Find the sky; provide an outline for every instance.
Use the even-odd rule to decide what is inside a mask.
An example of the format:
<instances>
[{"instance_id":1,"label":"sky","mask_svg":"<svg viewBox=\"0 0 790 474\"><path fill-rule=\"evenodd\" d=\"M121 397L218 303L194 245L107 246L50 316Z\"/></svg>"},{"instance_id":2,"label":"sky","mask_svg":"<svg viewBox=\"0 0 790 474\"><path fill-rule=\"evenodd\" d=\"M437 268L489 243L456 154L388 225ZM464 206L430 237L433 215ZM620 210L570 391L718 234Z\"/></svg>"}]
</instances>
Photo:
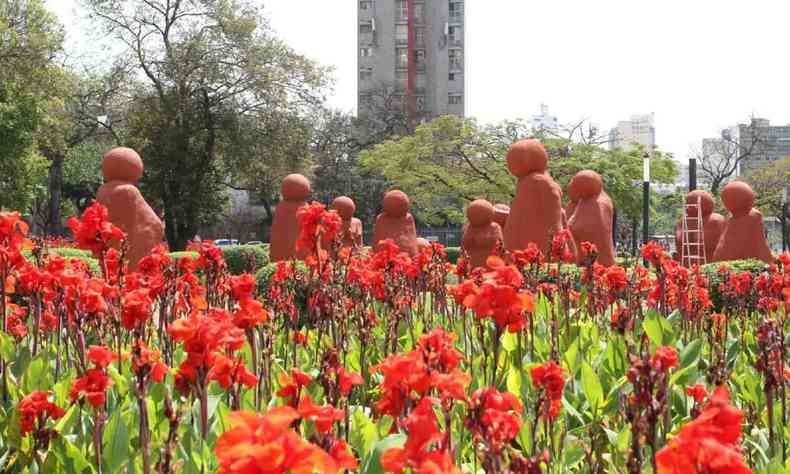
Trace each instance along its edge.
<instances>
[{"instance_id":1,"label":"sky","mask_svg":"<svg viewBox=\"0 0 790 474\"><path fill-rule=\"evenodd\" d=\"M677 160L685 160L705 137L717 136L722 128L747 121L751 115L767 118L777 124L790 123L790 63L788 59L790 2L782 0L518 0L467 0L467 73L469 77L468 114L485 123L533 116L544 102L563 124L586 118L605 130L634 114L654 113L658 148L674 153ZM327 101L334 107L353 112L356 105L357 55L356 0L266 0L261 2L275 32L297 51L326 66L332 66L335 83ZM88 39L74 0L45 0L67 27L67 46L78 52L96 51L95 42Z\"/></svg>"}]
</instances>

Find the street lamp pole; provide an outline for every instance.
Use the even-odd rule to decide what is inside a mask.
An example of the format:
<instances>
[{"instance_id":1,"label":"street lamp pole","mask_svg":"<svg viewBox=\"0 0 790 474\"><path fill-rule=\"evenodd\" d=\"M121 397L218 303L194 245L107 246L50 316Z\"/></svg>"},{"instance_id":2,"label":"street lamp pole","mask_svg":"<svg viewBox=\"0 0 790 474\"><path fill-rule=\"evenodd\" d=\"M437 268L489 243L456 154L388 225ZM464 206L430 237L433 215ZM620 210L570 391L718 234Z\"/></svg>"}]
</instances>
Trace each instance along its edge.
<instances>
[{"instance_id":1,"label":"street lamp pole","mask_svg":"<svg viewBox=\"0 0 790 474\"><path fill-rule=\"evenodd\" d=\"M782 193L782 199L781 212L782 214L780 220L782 240L782 252L787 251L787 241L788 241L786 220L788 216L788 188L784 186Z\"/></svg>"},{"instance_id":2,"label":"street lamp pole","mask_svg":"<svg viewBox=\"0 0 790 474\"><path fill-rule=\"evenodd\" d=\"M647 243L649 239L649 215L650 193L650 155L648 151L643 156L643 244Z\"/></svg>"}]
</instances>

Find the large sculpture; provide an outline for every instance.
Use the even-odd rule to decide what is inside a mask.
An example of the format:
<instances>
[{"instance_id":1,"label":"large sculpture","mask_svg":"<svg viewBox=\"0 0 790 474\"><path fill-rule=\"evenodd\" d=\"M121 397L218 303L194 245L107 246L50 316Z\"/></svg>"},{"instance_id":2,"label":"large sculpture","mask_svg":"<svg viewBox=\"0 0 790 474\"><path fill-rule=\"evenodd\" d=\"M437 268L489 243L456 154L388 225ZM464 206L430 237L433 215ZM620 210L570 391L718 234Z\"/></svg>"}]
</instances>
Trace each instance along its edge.
<instances>
[{"instance_id":1,"label":"large sculpture","mask_svg":"<svg viewBox=\"0 0 790 474\"><path fill-rule=\"evenodd\" d=\"M362 247L363 231L362 223L359 219L354 217L356 207L354 202L350 197L342 196L335 199L331 206L339 215L342 220L342 245L346 248L356 249Z\"/></svg>"},{"instance_id":2,"label":"large sculpture","mask_svg":"<svg viewBox=\"0 0 790 474\"><path fill-rule=\"evenodd\" d=\"M468 256L472 268L485 266L488 258L496 248L497 244L502 240L502 232L498 223L494 222L495 214L495 208L487 200L479 199L471 202L466 211L468 222L462 238L462 247Z\"/></svg>"},{"instance_id":3,"label":"large sculpture","mask_svg":"<svg viewBox=\"0 0 790 474\"><path fill-rule=\"evenodd\" d=\"M721 200L730 213L723 233L714 252L713 261L723 261L752 258L761 260L767 263L773 261L773 256L765 238L762 215L758 210L753 208L755 197L753 190L747 183L740 181L734 181L727 184L721 192Z\"/></svg>"},{"instance_id":4,"label":"large sculpture","mask_svg":"<svg viewBox=\"0 0 790 474\"><path fill-rule=\"evenodd\" d=\"M282 199L276 207L271 229L270 248L270 258L272 262L295 259L297 255L295 244L299 237L299 226L297 216L298 210L307 205L306 200L310 194L311 188L309 180L301 174L290 174L283 179L281 186Z\"/></svg>"},{"instance_id":5,"label":"large sculpture","mask_svg":"<svg viewBox=\"0 0 790 474\"><path fill-rule=\"evenodd\" d=\"M105 182L98 190L97 201L107 208L110 221L127 234L128 250L127 257L130 270L135 270L140 259L149 254L154 247L162 242L164 235L164 227L160 219L147 203L136 186L143 174L144 166L139 154L130 148L115 148L105 154L102 163L102 171Z\"/></svg>"},{"instance_id":6,"label":"large sculpture","mask_svg":"<svg viewBox=\"0 0 790 474\"><path fill-rule=\"evenodd\" d=\"M689 254L698 257L703 256L699 253L704 249L706 261L712 261L716 249L726 225L726 220L722 215L714 212L714 197L709 193L702 190L695 190L688 193L685 200L686 204L700 204L704 246L694 245L689 245ZM686 207L688 229L693 232L689 232L689 243L696 244L699 240L699 235L696 231L698 226L697 209ZM686 263L684 251L683 220L682 215L675 232L677 253L681 263ZM701 259L693 258L688 260L693 264L701 261Z\"/></svg>"},{"instance_id":7,"label":"large sculpture","mask_svg":"<svg viewBox=\"0 0 790 474\"><path fill-rule=\"evenodd\" d=\"M500 227L503 231L509 216L510 212L510 206L503 204L499 203L494 205L494 220Z\"/></svg>"},{"instance_id":8,"label":"large sculpture","mask_svg":"<svg viewBox=\"0 0 790 474\"><path fill-rule=\"evenodd\" d=\"M374 228L373 249L379 250L381 241L391 239L398 245L401 251L413 256L417 254L418 249L416 229L413 217L410 213L410 201L407 195L398 189L385 193L382 202L382 211L377 217Z\"/></svg>"},{"instance_id":9,"label":"large sculpture","mask_svg":"<svg viewBox=\"0 0 790 474\"><path fill-rule=\"evenodd\" d=\"M552 237L563 229L562 206L562 192L560 186L547 174L548 155L540 141L530 139L517 142L510 147L507 156L507 164L510 172L518 178L516 194L511 204L510 214L503 233L505 247L509 250L525 249L530 242L535 243L544 254L549 255Z\"/></svg>"},{"instance_id":10,"label":"large sculpture","mask_svg":"<svg viewBox=\"0 0 790 474\"><path fill-rule=\"evenodd\" d=\"M573 199L574 205L568 222L568 226L574 238L576 249L580 249L581 243L586 241L596 245L598 253L597 262L602 265L610 266L615 264L615 255L612 237L613 217L614 213L612 201L603 188L603 182L599 174L590 170L583 170L576 174L571 181L568 188L568 193ZM577 260L578 264L584 256L580 251Z\"/></svg>"}]
</instances>

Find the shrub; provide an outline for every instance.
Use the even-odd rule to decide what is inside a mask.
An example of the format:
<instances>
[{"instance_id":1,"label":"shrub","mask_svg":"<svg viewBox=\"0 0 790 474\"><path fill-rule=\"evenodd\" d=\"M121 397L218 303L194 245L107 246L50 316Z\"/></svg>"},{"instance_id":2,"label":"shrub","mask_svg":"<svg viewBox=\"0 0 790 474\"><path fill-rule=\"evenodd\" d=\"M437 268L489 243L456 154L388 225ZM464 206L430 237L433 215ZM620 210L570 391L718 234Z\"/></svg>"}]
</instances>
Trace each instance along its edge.
<instances>
[{"instance_id":1,"label":"shrub","mask_svg":"<svg viewBox=\"0 0 790 474\"><path fill-rule=\"evenodd\" d=\"M90 251L67 247L56 247L48 249L49 252L57 254L65 258L88 258L93 259L92 255Z\"/></svg>"},{"instance_id":2,"label":"shrub","mask_svg":"<svg viewBox=\"0 0 790 474\"><path fill-rule=\"evenodd\" d=\"M179 251L177 252L173 252L169 253L169 255L172 259L177 261L178 260L182 258L189 257L196 259L199 257L199 253L194 251Z\"/></svg>"},{"instance_id":3,"label":"shrub","mask_svg":"<svg viewBox=\"0 0 790 474\"><path fill-rule=\"evenodd\" d=\"M459 257L461 253L461 249L458 247L445 247L444 249L447 255L447 258L450 263L455 264L456 264Z\"/></svg>"},{"instance_id":4,"label":"shrub","mask_svg":"<svg viewBox=\"0 0 790 474\"><path fill-rule=\"evenodd\" d=\"M714 307L714 311L719 312L723 310L723 303L719 287L723 279L718 270L723 266L729 267L730 271L738 273L749 272L754 278L761 273L767 270L768 265L764 262L754 259L746 259L744 260L738 260L723 262L715 262L704 265L701 268L702 274L706 276L709 282L709 295Z\"/></svg>"},{"instance_id":5,"label":"shrub","mask_svg":"<svg viewBox=\"0 0 790 474\"><path fill-rule=\"evenodd\" d=\"M234 245L222 247L223 256L227 265L228 272L234 275L238 275L244 273L255 273L260 269L269 263L269 252L267 247L255 245Z\"/></svg>"}]
</instances>

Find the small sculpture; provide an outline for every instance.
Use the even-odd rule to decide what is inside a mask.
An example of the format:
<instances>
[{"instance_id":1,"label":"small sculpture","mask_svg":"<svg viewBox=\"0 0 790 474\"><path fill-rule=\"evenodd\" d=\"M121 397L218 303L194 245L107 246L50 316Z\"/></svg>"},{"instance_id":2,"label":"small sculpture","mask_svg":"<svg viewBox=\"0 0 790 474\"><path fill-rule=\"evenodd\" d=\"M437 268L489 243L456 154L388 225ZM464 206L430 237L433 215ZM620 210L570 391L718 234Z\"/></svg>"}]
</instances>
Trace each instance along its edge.
<instances>
[{"instance_id":1,"label":"small sculpture","mask_svg":"<svg viewBox=\"0 0 790 474\"><path fill-rule=\"evenodd\" d=\"M701 208L703 232L704 236L704 246L706 261L712 261L717 246L726 225L726 221L723 215L714 212L714 197L706 191L700 190L695 190L688 193L686 197L686 204L700 204ZM680 262L684 262L683 216L676 226L675 234L677 251ZM696 211L690 208L685 208L688 215L688 228L692 231L697 231L697 218ZM699 252L703 247L692 245L690 254L700 257ZM689 234L689 242L694 243L698 242L699 234L694 232ZM697 262L693 259L692 263Z\"/></svg>"},{"instance_id":2,"label":"small sculpture","mask_svg":"<svg viewBox=\"0 0 790 474\"><path fill-rule=\"evenodd\" d=\"M471 268L484 267L488 258L496 248L497 244L502 240L502 231L498 223L494 222L495 210L491 203L483 199L479 199L471 202L466 211L468 223L464 232L462 242L462 247L468 256Z\"/></svg>"},{"instance_id":3,"label":"small sculpture","mask_svg":"<svg viewBox=\"0 0 790 474\"><path fill-rule=\"evenodd\" d=\"M357 218L353 217L356 209L354 201L350 198L346 196L342 196L335 199L331 206L340 216L343 222L342 231L342 244L344 248L356 249L362 247L363 231L362 222Z\"/></svg>"},{"instance_id":4,"label":"small sculpture","mask_svg":"<svg viewBox=\"0 0 790 474\"><path fill-rule=\"evenodd\" d=\"M398 189L385 193L382 202L382 211L377 217L374 228L373 249L379 251L381 240L392 239L398 245L401 251L413 256L417 254L418 250L416 229L413 217L410 213L410 201L407 195Z\"/></svg>"},{"instance_id":5,"label":"small sculpture","mask_svg":"<svg viewBox=\"0 0 790 474\"><path fill-rule=\"evenodd\" d=\"M509 216L503 232L505 246L509 251L526 249L529 243L534 243L546 255L550 254L552 238L563 229L562 206L562 189L547 173L548 155L540 142L533 139L519 141L511 146L507 155L507 163L509 170L518 180L515 197L512 202Z\"/></svg>"},{"instance_id":6,"label":"small sculpture","mask_svg":"<svg viewBox=\"0 0 790 474\"><path fill-rule=\"evenodd\" d=\"M499 203L494 205L494 221L499 225L501 229L504 229L510 213L510 206L503 204Z\"/></svg>"},{"instance_id":7,"label":"small sculpture","mask_svg":"<svg viewBox=\"0 0 790 474\"><path fill-rule=\"evenodd\" d=\"M765 238L762 214L758 210L753 208L755 197L754 191L747 183L740 181L734 181L727 184L721 192L721 200L730 213L723 233L714 252L713 261L723 261L754 258L769 263L773 261L773 256Z\"/></svg>"},{"instance_id":8,"label":"small sculpture","mask_svg":"<svg viewBox=\"0 0 790 474\"><path fill-rule=\"evenodd\" d=\"M98 191L96 200L107 208L110 221L127 234L128 249L127 258L130 271L134 271L142 258L149 254L154 247L162 242L164 235L164 227L160 219L144 199L136 185L143 174L144 168L143 163L138 153L129 148L114 148L105 154L102 161L102 171L105 181Z\"/></svg>"},{"instance_id":9,"label":"small sculpture","mask_svg":"<svg viewBox=\"0 0 790 474\"><path fill-rule=\"evenodd\" d=\"M603 189L603 182L599 174L590 170L582 170L574 176L568 186L568 193L574 205L568 207L573 211L567 224L574 238L577 250L581 248L581 243L586 241L595 245L598 253L597 262L605 266L615 265L615 255L612 237L613 217L614 213L612 200ZM577 263L581 263L584 256L580 251L577 257Z\"/></svg>"},{"instance_id":10,"label":"small sculpture","mask_svg":"<svg viewBox=\"0 0 790 474\"><path fill-rule=\"evenodd\" d=\"M300 230L297 215L298 210L307 205L306 201L311 191L311 186L309 180L301 174L290 174L283 179L281 187L282 200L277 204L271 228L270 251L270 258L272 262L294 259L298 257L295 246Z\"/></svg>"}]
</instances>

